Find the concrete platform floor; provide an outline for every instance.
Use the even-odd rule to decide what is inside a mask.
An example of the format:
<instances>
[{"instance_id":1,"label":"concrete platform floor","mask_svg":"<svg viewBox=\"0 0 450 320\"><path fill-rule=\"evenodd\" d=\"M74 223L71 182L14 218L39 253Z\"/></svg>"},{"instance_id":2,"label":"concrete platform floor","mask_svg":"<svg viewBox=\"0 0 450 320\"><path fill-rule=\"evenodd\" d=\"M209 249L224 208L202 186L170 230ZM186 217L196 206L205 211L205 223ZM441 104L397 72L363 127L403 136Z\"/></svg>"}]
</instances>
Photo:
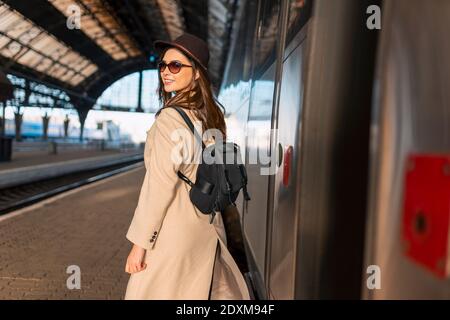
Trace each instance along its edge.
<instances>
[{"instance_id":1,"label":"concrete platform floor","mask_svg":"<svg viewBox=\"0 0 450 320\"><path fill-rule=\"evenodd\" d=\"M125 237L137 203L140 189L146 170L142 167L68 192L34 205L0 217L0 299L123 299L129 275L124 270L126 259L131 248L131 244ZM68 289L66 282L73 272L66 274L67 268L73 264L80 268L80 289Z\"/></svg>"}]
</instances>

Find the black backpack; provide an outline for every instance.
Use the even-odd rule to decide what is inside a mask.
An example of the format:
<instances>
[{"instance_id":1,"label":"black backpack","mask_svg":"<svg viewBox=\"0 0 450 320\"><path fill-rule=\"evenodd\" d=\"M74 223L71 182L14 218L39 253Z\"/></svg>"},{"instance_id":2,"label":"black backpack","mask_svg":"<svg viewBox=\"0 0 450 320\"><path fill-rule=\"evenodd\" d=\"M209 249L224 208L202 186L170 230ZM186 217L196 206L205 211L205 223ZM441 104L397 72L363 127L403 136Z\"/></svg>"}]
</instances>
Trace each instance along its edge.
<instances>
[{"instance_id":1,"label":"black backpack","mask_svg":"<svg viewBox=\"0 0 450 320\"><path fill-rule=\"evenodd\" d=\"M189 193L192 203L204 214L211 214L211 218L210 223L212 223L215 216L216 212L224 212L227 207L231 205L236 205L235 202L241 189L243 189L244 200L251 200L247 190L247 175L245 167L242 162L239 146L235 143L225 142L220 146L217 142L206 147L190 119L181 107L173 106L183 118L198 141L202 143L202 158L197 170L195 183L178 170L177 175L192 187ZM215 151L218 150L216 158Z\"/></svg>"}]
</instances>

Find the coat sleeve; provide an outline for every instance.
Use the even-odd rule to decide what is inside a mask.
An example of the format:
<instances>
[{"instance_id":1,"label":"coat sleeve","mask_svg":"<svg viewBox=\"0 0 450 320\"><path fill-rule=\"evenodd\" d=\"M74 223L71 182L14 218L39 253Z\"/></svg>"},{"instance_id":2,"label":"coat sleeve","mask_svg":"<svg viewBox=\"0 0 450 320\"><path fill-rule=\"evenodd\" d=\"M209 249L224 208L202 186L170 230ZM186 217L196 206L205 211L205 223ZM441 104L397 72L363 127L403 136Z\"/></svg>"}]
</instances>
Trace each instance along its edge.
<instances>
[{"instance_id":1,"label":"coat sleeve","mask_svg":"<svg viewBox=\"0 0 450 320\"><path fill-rule=\"evenodd\" d=\"M175 109L169 108L161 111L154 124L155 128L154 137L146 143L152 143L148 162L146 165L146 172L133 218L126 236L128 240L141 247L147 249L153 249L161 226L166 213L176 194L177 188L182 181L177 175L177 170L180 168L182 156L182 142L176 140L177 134L173 132L183 127L182 119ZM175 137L172 141L172 133Z\"/></svg>"}]
</instances>

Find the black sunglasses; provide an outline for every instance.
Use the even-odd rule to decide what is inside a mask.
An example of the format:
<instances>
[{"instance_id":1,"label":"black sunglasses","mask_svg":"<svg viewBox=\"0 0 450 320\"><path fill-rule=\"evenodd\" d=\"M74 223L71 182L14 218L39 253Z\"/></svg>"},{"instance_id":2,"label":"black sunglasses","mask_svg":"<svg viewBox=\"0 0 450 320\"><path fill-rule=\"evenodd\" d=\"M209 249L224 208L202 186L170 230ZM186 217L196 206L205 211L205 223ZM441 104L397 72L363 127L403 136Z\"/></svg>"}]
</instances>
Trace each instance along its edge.
<instances>
[{"instance_id":1,"label":"black sunglasses","mask_svg":"<svg viewBox=\"0 0 450 320\"><path fill-rule=\"evenodd\" d=\"M178 73L180 72L182 67L193 67L190 65L186 65L181 63L180 61L175 60L173 61L172 61L167 64L166 62L162 61L161 60L158 64L158 68L160 72L163 72L165 69L167 65L168 67L170 72L174 74Z\"/></svg>"}]
</instances>

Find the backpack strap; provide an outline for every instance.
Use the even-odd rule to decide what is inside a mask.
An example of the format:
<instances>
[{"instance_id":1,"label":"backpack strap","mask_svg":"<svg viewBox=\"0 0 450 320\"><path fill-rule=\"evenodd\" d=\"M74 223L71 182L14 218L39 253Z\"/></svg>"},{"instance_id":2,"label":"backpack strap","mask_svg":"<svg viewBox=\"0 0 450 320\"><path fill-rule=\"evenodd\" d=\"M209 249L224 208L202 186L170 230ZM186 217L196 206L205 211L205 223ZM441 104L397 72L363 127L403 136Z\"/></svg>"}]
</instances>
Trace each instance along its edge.
<instances>
[{"instance_id":1,"label":"backpack strap","mask_svg":"<svg viewBox=\"0 0 450 320\"><path fill-rule=\"evenodd\" d=\"M189 117L187 115L182 108L181 108L177 106L168 106L175 109L182 117L194 135L202 144L202 153L205 148L205 145L202 139L198 133L195 129L193 124ZM194 186L194 183L186 176L179 170L177 172L178 177L184 181L192 187Z\"/></svg>"},{"instance_id":2,"label":"backpack strap","mask_svg":"<svg viewBox=\"0 0 450 320\"><path fill-rule=\"evenodd\" d=\"M205 149L205 145L202 139L198 133L195 129L193 124L188 116L183 109L177 106L168 106L175 109L181 115L185 122L188 126L198 141L202 143L202 150Z\"/></svg>"}]
</instances>

